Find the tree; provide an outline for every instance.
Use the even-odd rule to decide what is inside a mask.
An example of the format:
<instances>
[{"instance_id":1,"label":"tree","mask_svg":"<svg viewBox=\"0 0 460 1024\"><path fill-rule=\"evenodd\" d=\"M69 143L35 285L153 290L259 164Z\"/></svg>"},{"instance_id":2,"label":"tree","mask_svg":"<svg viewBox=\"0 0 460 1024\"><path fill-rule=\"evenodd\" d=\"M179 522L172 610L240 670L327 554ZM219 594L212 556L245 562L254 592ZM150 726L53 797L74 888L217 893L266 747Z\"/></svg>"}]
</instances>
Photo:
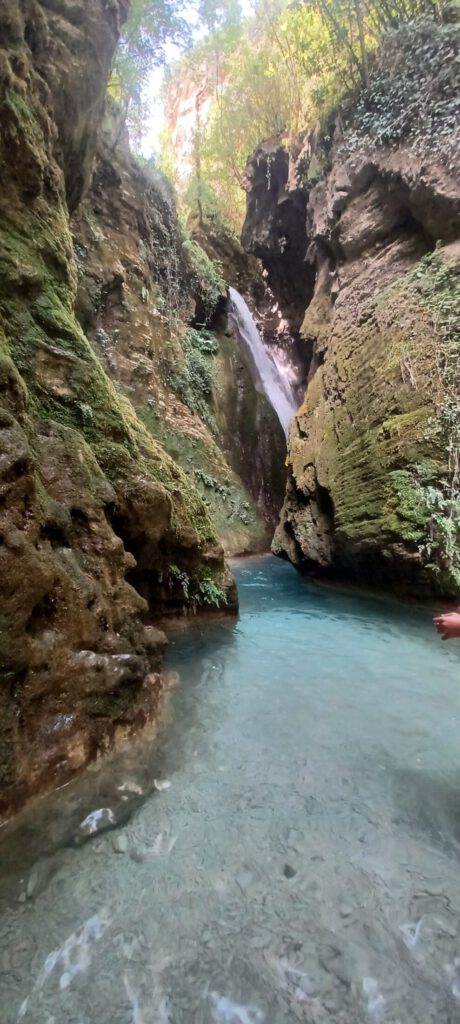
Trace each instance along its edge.
<instances>
[{"instance_id":1,"label":"tree","mask_svg":"<svg viewBox=\"0 0 460 1024\"><path fill-rule=\"evenodd\" d=\"M359 83L367 88L369 81L369 54L377 47L381 33L390 28L394 28L402 22L424 14L435 16L437 12L436 0L301 0L301 8L306 9L311 6L316 9L329 42L331 51L347 57L350 86Z\"/></svg>"},{"instance_id":2,"label":"tree","mask_svg":"<svg viewBox=\"0 0 460 1024\"><path fill-rule=\"evenodd\" d=\"M439 0L289 0L254 0L254 16L241 24L237 16L238 0L228 0L215 4L210 0L199 0L199 9L208 34L180 63L173 74L176 81L197 82L197 119L193 150L193 168L185 194L190 210L201 220L206 218L204 198L238 233L245 206L243 183L246 160L258 143L274 136L284 137L288 145L297 135L306 133L341 105L347 95L368 87L372 57L384 32L419 15L439 16Z\"/></svg>"},{"instance_id":3,"label":"tree","mask_svg":"<svg viewBox=\"0 0 460 1024\"><path fill-rule=\"evenodd\" d=\"M191 43L191 29L183 15L187 0L132 0L128 19L115 56L112 76L109 86L109 92L119 101L132 138L138 139L142 134L148 109L144 94L149 75L153 68L164 63L167 44L172 44L183 48Z\"/></svg>"},{"instance_id":4,"label":"tree","mask_svg":"<svg viewBox=\"0 0 460 1024\"><path fill-rule=\"evenodd\" d=\"M215 0L199 0L198 7L198 14L200 22L204 25L208 33L211 34L239 26L241 23L242 12L239 0L220 0L220 3Z\"/></svg>"}]
</instances>

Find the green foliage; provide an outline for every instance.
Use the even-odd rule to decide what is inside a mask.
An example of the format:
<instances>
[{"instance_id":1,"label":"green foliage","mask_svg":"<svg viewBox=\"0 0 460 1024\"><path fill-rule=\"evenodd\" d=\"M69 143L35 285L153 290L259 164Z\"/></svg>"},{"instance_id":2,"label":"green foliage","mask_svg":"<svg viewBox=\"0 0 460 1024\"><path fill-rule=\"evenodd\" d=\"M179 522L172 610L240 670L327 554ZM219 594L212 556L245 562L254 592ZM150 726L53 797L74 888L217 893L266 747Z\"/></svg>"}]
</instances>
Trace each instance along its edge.
<instances>
[{"instance_id":1,"label":"green foliage","mask_svg":"<svg viewBox=\"0 0 460 1024\"><path fill-rule=\"evenodd\" d=\"M418 479L413 470L403 469L389 472L389 479L398 499L398 529L405 540L420 545L426 532L427 517L424 496Z\"/></svg>"},{"instance_id":2,"label":"green foliage","mask_svg":"<svg viewBox=\"0 0 460 1024\"><path fill-rule=\"evenodd\" d=\"M290 139L316 125L351 92L354 96L364 87L356 122L356 135L371 134L374 141L396 140L413 130L413 121L421 121L434 76L432 64L439 50L446 70L459 60L455 26L441 26L445 0L293 0L260 0L254 6L254 15L243 22L238 0L199 0L197 11L206 35L180 60L170 77L168 91L171 96L178 82L187 81L196 95L196 120L188 175L174 165L173 151L164 158L177 180L185 207L202 221L220 217L238 233L244 211L243 177L246 159L260 141L277 135ZM133 0L130 16L116 58L110 91L120 100L134 139L142 135L147 108L146 87L150 70L164 60L165 44L171 40L186 49L193 33L183 14L186 0ZM445 91L437 97L436 120L443 117L443 133L447 135L459 114L459 97L453 98L456 77L445 72ZM386 47L385 60L374 61L386 34L398 28L399 48ZM425 19L425 28L418 41L413 34L413 19ZM398 59L403 31L408 35L404 61Z\"/></svg>"},{"instance_id":3,"label":"green foliage","mask_svg":"<svg viewBox=\"0 0 460 1024\"><path fill-rule=\"evenodd\" d=\"M209 441L173 430L165 425L155 409L144 407L139 413L149 432L160 442L167 452L181 467L197 486L219 535L236 533L241 534L242 527L247 531L251 548L262 548L265 541L265 533L253 501L245 489L240 479L231 470L227 462L223 460L220 449Z\"/></svg>"},{"instance_id":4,"label":"green foliage","mask_svg":"<svg viewBox=\"0 0 460 1024\"><path fill-rule=\"evenodd\" d=\"M288 78L280 63L280 54L276 54L274 38L254 40L251 34L240 40L231 57L231 70L227 74L225 86L216 98L202 143L202 176L214 196L220 215L239 234L245 206L245 197L242 187L246 159L262 139L277 135L292 124L299 128L300 110L305 111L298 92L305 92L305 83L293 77Z\"/></svg>"},{"instance_id":5,"label":"green foliage","mask_svg":"<svg viewBox=\"0 0 460 1024\"><path fill-rule=\"evenodd\" d=\"M218 608L225 607L228 603L226 593L217 580L210 576L195 576L191 575L174 564L168 566L166 577L170 590L173 591L178 584L185 601L193 606L210 606ZM164 574L160 572L159 577L161 582Z\"/></svg>"},{"instance_id":6,"label":"green foliage","mask_svg":"<svg viewBox=\"0 0 460 1024\"><path fill-rule=\"evenodd\" d=\"M185 5L184 0L131 0L129 17L124 29L115 57L112 77L109 87L110 94L120 103L129 128L132 140L137 143L144 133L149 107L145 94L146 87L151 70L164 62L166 45L171 42L183 46L190 42L190 27L182 15Z\"/></svg>"},{"instance_id":7,"label":"green foliage","mask_svg":"<svg viewBox=\"0 0 460 1024\"><path fill-rule=\"evenodd\" d=\"M227 286L220 272L219 266L215 261L211 260L198 243L190 239L186 239L182 245L188 257L192 272L192 284L202 308L205 323L209 320L214 312L220 298L226 295Z\"/></svg>"},{"instance_id":8,"label":"green foliage","mask_svg":"<svg viewBox=\"0 0 460 1024\"><path fill-rule=\"evenodd\" d=\"M227 509L226 519L230 523L234 520L238 520L245 526L250 525L251 519L251 510L249 504L242 495L236 492L234 488L227 483L223 483L204 471L199 467L193 467L194 478L201 483L206 491L211 491L225 502ZM205 503L212 504L205 499Z\"/></svg>"},{"instance_id":9,"label":"green foliage","mask_svg":"<svg viewBox=\"0 0 460 1024\"><path fill-rule=\"evenodd\" d=\"M429 310L439 342L436 354L436 367L439 384L436 421L430 423L429 428L432 434L440 433L447 452L447 474L434 486L427 485L422 490L429 518L430 535L423 552L441 567L456 586L460 588L460 276L458 267L450 266L442 257L438 250L424 257L414 277L414 284L422 302Z\"/></svg>"},{"instance_id":10,"label":"green foliage","mask_svg":"<svg viewBox=\"0 0 460 1024\"><path fill-rule=\"evenodd\" d=\"M227 597L224 590L215 580L210 577L204 577L198 581L196 597L197 604L211 606L218 608L224 607L227 603Z\"/></svg>"},{"instance_id":11,"label":"green foliage","mask_svg":"<svg viewBox=\"0 0 460 1024\"><path fill-rule=\"evenodd\" d=\"M170 587L174 582L179 583L182 590L184 598L188 601L190 593L190 578L188 574L185 570L180 570L178 566L174 564L170 564L168 568L168 572L170 583Z\"/></svg>"},{"instance_id":12,"label":"green foliage","mask_svg":"<svg viewBox=\"0 0 460 1024\"><path fill-rule=\"evenodd\" d=\"M227 485L220 482L214 477L211 476L199 467L194 467L194 475L203 485L206 489L213 490L226 499L231 493L231 488Z\"/></svg>"},{"instance_id":13,"label":"green foliage","mask_svg":"<svg viewBox=\"0 0 460 1024\"><path fill-rule=\"evenodd\" d=\"M240 25L241 19L241 6L238 0L199 0L198 7L198 13L200 20L205 26L209 33L222 32Z\"/></svg>"},{"instance_id":14,"label":"green foliage","mask_svg":"<svg viewBox=\"0 0 460 1024\"><path fill-rule=\"evenodd\" d=\"M452 494L438 487L426 487L422 492L429 518L430 530L430 536L428 541L420 547L421 552L428 561L429 568L437 575L445 578L447 585L455 592L460 590L460 554L459 550L460 532L460 497L458 493Z\"/></svg>"},{"instance_id":15,"label":"green foliage","mask_svg":"<svg viewBox=\"0 0 460 1024\"><path fill-rule=\"evenodd\" d=\"M324 61L322 69L323 78L325 72L333 77L338 74L343 87L348 90L357 85L362 85L367 88L369 83L370 56L379 44L380 39L385 32L422 15L437 16L442 7L430 0L360 0L313 0L312 8L319 15L321 26L321 40L318 50ZM338 56L338 63L336 67L331 66L331 57ZM301 8L308 6L304 1Z\"/></svg>"},{"instance_id":16,"label":"green foliage","mask_svg":"<svg viewBox=\"0 0 460 1024\"><path fill-rule=\"evenodd\" d=\"M328 0L299 0L290 4L280 0L258 0L253 18L227 32L215 30L178 65L169 84L173 92L177 81L187 81L200 98L188 184L184 187L182 166L178 176L186 206L201 219L221 217L238 234L245 208L243 184L246 159L262 140L278 137L294 143L297 135L312 129L343 101L365 88L356 133L373 133L377 142L392 133L405 133L412 117L424 107L414 87L414 76L420 75L422 101L431 73L443 27L435 25L433 18L442 16L442 5L428 0ZM379 71L374 56L385 34L406 25L408 61L398 65L397 46L387 61L389 70ZM441 57L446 67L455 66L454 26L445 34ZM455 87L455 76L445 74L446 94L439 102L449 106L449 121L445 120L446 133L458 110L446 97ZM413 37L413 18L425 18L425 36ZM212 100L205 117L201 112L202 96ZM415 96L414 102L407 103L408 93Z\"/></svg>"},{"instance_id":17,"label":"green foliage","mask_svg":"<svg viewBox=\"0 0 460 1024\"><path fill-rule=\"evenodd\" d=\"M217 350L217 343L213 335L206 331L200 331L190 327L183 338L182 345L184 356L184 360L181 366L173 371L170 367L167 382L176 395L193 412L200 416L206 424L215 430L215 425L211 407L214 378L213 356Z\"/></svg>"},{"instance_id":18,"label":"green foliage","mask_svg":"<svg viewBox=\"0 0 460 1024\"><path fill-rule=\"evenodd\" d=\"M460 98L456 79L447 69L458 66L460 59L460 45L458 29L455 25L440 25L424 17L416 23L401 26L397 31L388 33L383 40L378 66L371 75L368 90L362 93L354 107L352 133L348 133L347 144L351 146L369 140L378 145L396 144L406 139L444 151L449 163L449 155L445 150L451 148L450 159L454 160L455 130L460 118Z\"/></svg>"},{"instance_id":19,"label":"green foliage","mask_svg":"<svg viewBox=\"0 0 460 1024\"><path fill-rule=\"evenodd\" d=\"M199 210L200 212L199 220L209 223L214 223L219 220L221 216L221 212L219 200L209 181L201 176L199 178L196 173L191 175L187 182L181 197L183 206L186 211L187 216L194 217Z\"/></svg>"}]
</instances>

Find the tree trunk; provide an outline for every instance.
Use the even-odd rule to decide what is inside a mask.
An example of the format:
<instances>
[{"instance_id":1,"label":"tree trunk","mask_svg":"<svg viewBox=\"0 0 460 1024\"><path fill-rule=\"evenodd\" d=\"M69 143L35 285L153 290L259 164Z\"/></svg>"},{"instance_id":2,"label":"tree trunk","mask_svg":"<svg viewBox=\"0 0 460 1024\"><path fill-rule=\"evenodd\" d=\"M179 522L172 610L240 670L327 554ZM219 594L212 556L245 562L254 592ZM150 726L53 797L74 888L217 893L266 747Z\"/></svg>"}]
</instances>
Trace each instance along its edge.
<instances>
[{"instance_id":1,"label":"tree trunk","mask_svg":"<svg viewBox=\"0 0 460 1024\"><path fill-rule=\"evenodd\" d=\"M368 61L365 42L364 28L362 12L360 0L354 0L355 12L358 30L361 59L361 74L363 85L367 88L369 84L369 76Z\"/></svg>"}]
</instances>

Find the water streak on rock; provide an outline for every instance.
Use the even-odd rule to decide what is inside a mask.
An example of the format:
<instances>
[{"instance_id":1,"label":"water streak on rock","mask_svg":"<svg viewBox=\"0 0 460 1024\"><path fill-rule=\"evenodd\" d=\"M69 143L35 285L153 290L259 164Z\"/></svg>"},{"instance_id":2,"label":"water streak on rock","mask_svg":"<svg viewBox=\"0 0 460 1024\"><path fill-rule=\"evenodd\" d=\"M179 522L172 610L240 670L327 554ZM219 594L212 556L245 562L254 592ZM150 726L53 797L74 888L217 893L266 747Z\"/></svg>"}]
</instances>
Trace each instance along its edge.
<instances>
[{"instance_id":1,"label":"water streak on rock","mask_svg":"<svg viewBox=\"0 0 460 1024\"><path fill-rule=\"evenodd\" d=\"M265 345L250 311L244 299L232 286L229 290L229 319L242 345L248 353L254 373L255 385L266 397L274 409L286 434L291 420L296 410L296 401L290 385L271 356Z\"/></svg>"}]
</instances>

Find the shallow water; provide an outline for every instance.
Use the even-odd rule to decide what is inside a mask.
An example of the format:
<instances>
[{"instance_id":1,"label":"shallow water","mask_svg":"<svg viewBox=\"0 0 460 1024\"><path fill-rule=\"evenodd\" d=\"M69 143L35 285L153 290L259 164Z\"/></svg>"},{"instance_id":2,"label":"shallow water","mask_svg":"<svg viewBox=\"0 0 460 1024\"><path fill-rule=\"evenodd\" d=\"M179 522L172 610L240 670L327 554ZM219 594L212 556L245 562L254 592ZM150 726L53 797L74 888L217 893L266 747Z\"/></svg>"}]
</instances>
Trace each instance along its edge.
<instances>
[{"instance_id":1,"label":"shallow water","mask_svg":"<svg viewBox=\"0 0 460 1024\"><path fill-rule=\"evenodd\" d=\"M240 622L223 622L175 636L168 663L181 672L182 684L172 692L165 728L154 744L144 735L127 753L36 805L5 830L0 845L0 1024L226 1024L282 1024L294 1021L335 1024L382 1021L394 1024L453 1024L460 1021L460 646L442 645L432 629L428 613L384 601L339 593L306 583L291 567L268 557L240 561L236 567L242 604ZM110 828L88 840L91 829Z\"/></svg>"}]
</instances>

